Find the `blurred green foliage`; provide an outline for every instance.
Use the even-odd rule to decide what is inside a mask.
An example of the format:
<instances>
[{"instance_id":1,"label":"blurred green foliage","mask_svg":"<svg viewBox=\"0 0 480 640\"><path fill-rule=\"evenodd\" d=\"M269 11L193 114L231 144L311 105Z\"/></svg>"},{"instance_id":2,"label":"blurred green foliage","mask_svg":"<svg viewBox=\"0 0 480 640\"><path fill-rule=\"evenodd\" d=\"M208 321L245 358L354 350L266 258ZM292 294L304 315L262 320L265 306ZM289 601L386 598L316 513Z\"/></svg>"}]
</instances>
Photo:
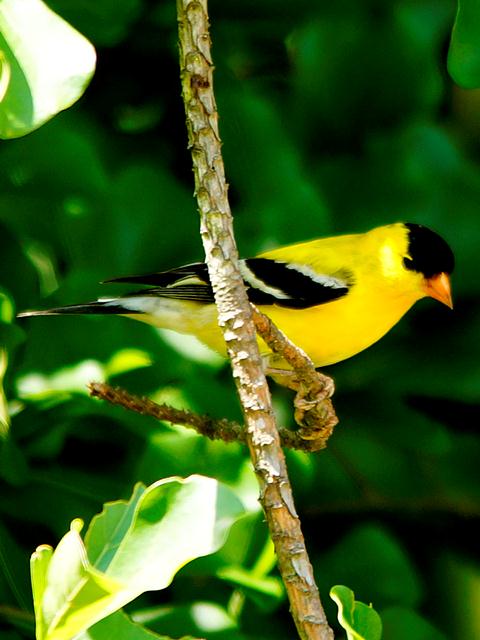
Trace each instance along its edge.
<instances>
[{"instance_id":1,"label":"blurred green foliage","mask_svg":"<svg viewBox=\"0 0 480 640\"><path fill-rule=\"evenodd\" d=\"M479 457L480 375L479 304L480 92L458 88L447 75L446 58L456 6L449 0L344 0L334 3L276 0L210 0L216 74L215 86L238 243L243 256L283 243L334 233L360 231L399 219L428 224L447 238L456 252L458 266L454 278L455 312L424 300L375 347L330 369L337 385L335 402L341 421L326 451L310 456L293 452L287 454L298 507L330 621L337 614L327 595L332 584L347 583L359 598L384 614L384 638L419 640L480 638L480 494ZM135 480L151 483L161 477L199 473L214 476L236 489L251 510L250 519L236 524L224 549L184 568L168 590L142 597L129 612L159 634L201 636L213 640L292 638L295 634L284 599L268 580L276 575L269 560L260 571L257 564L266 548L267 533L256 503L256 485L243 447L208 442L184 429L161 424L87 398L84 382L106 375L111 383L195 410L238 419L239 411L228 369L144 325L117 318L36 318L13 327L2 311L2 348L8 350L8 365L3 382L10 415L9 429L3 429L0 456L0 635L7 640L32 638L32 607L27 567L29 554L41 542L55 545L73 517L91 518L105 501L128 496ZM81 301L118 291L97 282L112 276L162 269L202 258L177 66L175 2L171 1L52 0L49 5L93 41L98 51L98 71L80 103L28 137L0 145L0 288L18 310ZM292 423L291 396L276 388L275 401L282 423Z\"/></svg>"}]
</instances>

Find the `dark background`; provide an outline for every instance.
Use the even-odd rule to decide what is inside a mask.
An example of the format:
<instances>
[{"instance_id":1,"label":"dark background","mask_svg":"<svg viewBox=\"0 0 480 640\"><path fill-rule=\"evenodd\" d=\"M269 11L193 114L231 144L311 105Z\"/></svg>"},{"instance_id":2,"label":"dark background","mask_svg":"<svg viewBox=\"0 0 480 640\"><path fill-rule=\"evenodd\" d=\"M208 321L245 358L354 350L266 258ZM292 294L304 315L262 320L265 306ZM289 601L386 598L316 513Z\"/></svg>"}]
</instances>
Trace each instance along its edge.
<instances>
[{"instance_id":1,"label":"dark background","mask_svg":"<svg viewBox=\"0 0 480 640\"><path fill-rule=\"evenodd\" d=\"M210 2L217 102L238 245L244 257L284 243L332 234L361 231L389 222L408 221L429 225L448 239L458 259L453 281L454 313L430 300L422 301L382 341L357 357L328 369L336 382L335 406L341 419L327 450L316 455L288 454L291 480L323 600L333 625L337 613L327 594L333 584L344 583L383 614L385 640L463 640L480 636L480 443L478 434L480 386L479 293L480 92L455 87L446 70L446 57L455 6L448 0L343 0L336 3L274 0L214 0ZM0 636L8 640L33 637L29 618L23 622L19 611L31 606L27 559L38 543L56 544L75 516L89 520L105 501L128 496L135 481L195 473L212 475L234 486L249 505L248 527L241 524L224 551L186 567L167 591L146 596L131 607L133 613L151 606L151 628L176 637L190 633L211 639L294 638L285 602L266 579L242 590L221 571L235 564L251 572L266 541L265 527L255 501L257 489L243 447L211 443L183 429L162 425L87 398L84 383L103 377L134 392L217 416L240 417L228 369L182 340L166 340L152 328L120 318L65 317L23 320L11 341L5 388L12 413L12 438L2 451L0 497ZM81 102L29 136L0 144L0 276L4 315L11 299L17 310L84 301L122 289L96 283L113 276L160 270L203 258L178 78L175 2L56 0L48 4L91 39L98 52L97 73ZM273 393L282 424L292 424L291 396L277 388Z\"/></svg>"}]
</instances>

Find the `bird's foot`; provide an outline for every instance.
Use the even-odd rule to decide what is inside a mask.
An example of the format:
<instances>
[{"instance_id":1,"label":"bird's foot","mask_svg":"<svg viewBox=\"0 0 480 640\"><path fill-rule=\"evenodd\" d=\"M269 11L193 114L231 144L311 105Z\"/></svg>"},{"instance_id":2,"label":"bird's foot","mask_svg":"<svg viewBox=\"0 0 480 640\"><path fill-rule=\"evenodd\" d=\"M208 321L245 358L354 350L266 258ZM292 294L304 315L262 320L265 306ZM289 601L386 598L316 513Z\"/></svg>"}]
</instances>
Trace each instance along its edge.
<instances>
[{"instance_id":1,"label":"bird's foot","mask_svg":"<svg viewBox=\"0 0 480 640\"><path fill-rule=\"evenodd\" d=\"M307 440L321 440L323 445L316 448L323 448L332 432L334 427L338 422L330 399L334 392L334 383L332 379L319 372L307 382L294 371L275 369L268 369L267 373L278 383L295 391L296 395L294 401L294 417L300 428L298 433L301 438Z\"/></svg>"}]
</instances>

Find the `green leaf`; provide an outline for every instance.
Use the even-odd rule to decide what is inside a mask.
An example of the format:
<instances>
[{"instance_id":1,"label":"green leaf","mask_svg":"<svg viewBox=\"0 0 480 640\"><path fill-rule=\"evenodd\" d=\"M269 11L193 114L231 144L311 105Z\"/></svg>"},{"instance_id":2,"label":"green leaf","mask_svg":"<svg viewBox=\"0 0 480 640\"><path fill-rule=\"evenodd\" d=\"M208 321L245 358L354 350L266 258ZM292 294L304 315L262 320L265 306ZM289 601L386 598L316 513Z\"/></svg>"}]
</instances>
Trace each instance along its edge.
<instances>
[{"instance_id":1,"label":"green leaf","mask_svg":"<svg viewBox=\"0 0 480 640\"><path fill-rule=\"evenodd\" d=\"M108 560L106 574L127 583L130 589L139 592L165 588L179 569L193 559L213 552L223 544L230 525L243 511L241 504L231 491L214 480L200 476L192 476L184 480L177 478L158 481L145 490L138 502L130 525L114 554ZM99 556L99 562L105 562L106 555ZM100 526L101 520L96 520L96 526ZM196 536L191 536L194 528Z\"/></svg>"},{"instance_id":2,"label":"green leaf","mask_svg":"<svg viewBox=\"0 0 480 640\"><path fill-rule=\"evenodd\" d=\"M353 591L347 587L341 585L333 586L330 592L330 596L336 603L338 607L338 619L341 625L347 632L347 636L348 640L380 640L382 633L382 625L381 620L378 614L373 608L355 600Z\"/></svg>"},{"instance_id":3,"label":"green leaf","mask_svg":"<svg viewBox=\"0 0 480 640\"><path fill-rule=\"evenodd\" d=\"M88 395L87 384L93 380L102 380L111 376L137 370L143 367L147 367L150 361L147 354L137 349L125 349L117 351L107 364L92 359L84 360L73 365L60 368L50 375L44 375L38 372L30 372L23 376L17 378L17 390L20 397L32 399L36 397L58 396L59 392L74 392ZM2 336L2 325L0 321L0 340ZM12 327L20 333L17 326ZM23 334L18 337L19 341Z\"/></svg>"},{"instance_id":4,"label":"green leaf","mask_svg":"<svg viewBox=\"0 0 480 640\"><path fill-rule=\"evenodd\" d=\"M41 634L45 626L45 622L43 608L43 599L47 585L47 574L54 550L48 545L40 545L32 555L30 561L31 577L35 616L37 632L36 637L41 638Z\"/></svg>"},{"instance_id":5,"label":"green leaf","mask_svg":"<svg viewBox=\"0 0 480 640\"><path fill-rule=\"evenodd\" d=\"M109 640L116 638L123 640L170 640L167 636L161 636L132 621L124 612L116 612L92 626L90 629L76 636L75 640ZM185 637L181 640L188 640Z\"/></svg>"},{"instance_id":6,"label":"green leaf","mask_svg":"<svg viewBox=\"0 0 480 640\"><path fill-rule=\"evenodd\" d=\"M97 620L101 619L105 604L117 594L121 593L122 585L108 577L94 571L89 563L84 546L79 534L83 524L79 519L72 522L70 531L64 536L53 553L51 549L45 546L39 547L32 557L32 581L35 605L36 627L36 640L68 640Z\"/></svg>"},{"instance_id":7,"label":"green leaf","mask_svg":"<svg viewBox=\"0 0 480 640\"><path fill-rule=\"evenodd\" d=\"M92 520L85 537L85 544L90 562L100 571L106 571L119 546L126 535L134 517L135 510L146 489L142 484L138 483L134 488L133 494L128 502L122 500L106 503L101 513L95 516Z\"/></svg>"},{"instance_id":8,"label":"green leaf","mask_svg":"<svg viewBox=\"0 0 480 640\"><path fill-rule=\"evenodd\" d=\"M480 6L477 0L458 0L458 8L451 39L447 64L449 73L457 84L465 88L472 89L480 86Z\"/></svg>"},{"instance_id":9,"label":"green leaf","mask_svg":"<svg viewBox=\"0 0 480 640\"><path fill-rule=\"evenodd\" d=\"M217 577L228 582L241 590L243 594L252 599L261 610L268 611L277 607L279 602L285 598L284 585L279 577L268 575L276 565L277 560L273 543L269 535L262 549L258 549L254 565L248 569L243 566L232 561L224 566L219 567L216 572ZM252 521L248 520L248 525L252 535L258 539L258 532L252 525ZM232 531L239 526L232 527ZM229 541L225 546L233 543Z\"/></svg>"},{"instance_id":10,"label":"green leaf","mask_svg":"<svg viewBox=\"0 0 480 640\"><path fill-rule=\"evenodd\" d=\"M253 572L247 570L242 567L231 566L222 568L217 572L218 577L236 586L256 592L260 594L268 596L274 600L279 601L284 595L284 591L282 583L278 578L271 576L258 576Z\"/></svg>"},{"instance_id":11,"label":"green leaf","mask_svg":"<svg viewBox=\"0 0 480 640\"><path fill-rule=\"evenodd\" d=\"M2 0L0 7L0 137L5 139L20 137L36 129L59 112L71 106L82 95L94 72L96 57L94 49L88 40L52 11L40 0Z\"/></svg>"},{"instance_id":12,"label":"green leaf","mask_svg":"<svg viewBox=\"0 0 480 640\"><path fill-rule=\"evenodd\" d=\"M232 492L212 479L199 476L192 476L186 479L174 478L159 481L147 488L137 485L129 502L121 501L107 504L101 514L93 519L86 537L86 547L80 537L81 521L74 521L70 530L60 542L53 554L49 547L40 547L32 557L32 578L37 626L37 640L69 640L95 623L116 611L145 591L160 589L168 586L179 569L192 559L215 552L223 542L230 525L242 512L241 504Z\"/></svg>"},{"instance_id":13,"label":"green leaf","mask_svg":"<svg viewBox=\"0 0 480 640\"><path fill-rule=\"evenodd\" d=\"M14 319L15 315L13 302L4 290L0 289L0 321L7 323L11 323Z\"/></svg>"}]
</instances>

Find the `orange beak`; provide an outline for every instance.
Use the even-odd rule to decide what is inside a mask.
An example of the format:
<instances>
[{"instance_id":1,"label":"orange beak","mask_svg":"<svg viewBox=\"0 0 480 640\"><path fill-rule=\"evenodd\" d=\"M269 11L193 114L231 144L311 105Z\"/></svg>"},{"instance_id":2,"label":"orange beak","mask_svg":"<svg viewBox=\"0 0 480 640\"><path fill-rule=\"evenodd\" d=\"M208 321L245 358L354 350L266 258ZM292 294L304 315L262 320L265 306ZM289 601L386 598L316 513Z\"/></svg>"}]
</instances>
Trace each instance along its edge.
<instances>
[{"instance_id":1,"label":"orange beak","mask_svg":"<svg viewBox=\"0 0 480 640\"><path fill-rule=\"evenodd\" d=\"M441 273L426 280L424 290L427 296L434 298L447 306L451 309L453 309L453 304L452 300L450 279L448 273Z\"/></svg>"}]
</instances>

